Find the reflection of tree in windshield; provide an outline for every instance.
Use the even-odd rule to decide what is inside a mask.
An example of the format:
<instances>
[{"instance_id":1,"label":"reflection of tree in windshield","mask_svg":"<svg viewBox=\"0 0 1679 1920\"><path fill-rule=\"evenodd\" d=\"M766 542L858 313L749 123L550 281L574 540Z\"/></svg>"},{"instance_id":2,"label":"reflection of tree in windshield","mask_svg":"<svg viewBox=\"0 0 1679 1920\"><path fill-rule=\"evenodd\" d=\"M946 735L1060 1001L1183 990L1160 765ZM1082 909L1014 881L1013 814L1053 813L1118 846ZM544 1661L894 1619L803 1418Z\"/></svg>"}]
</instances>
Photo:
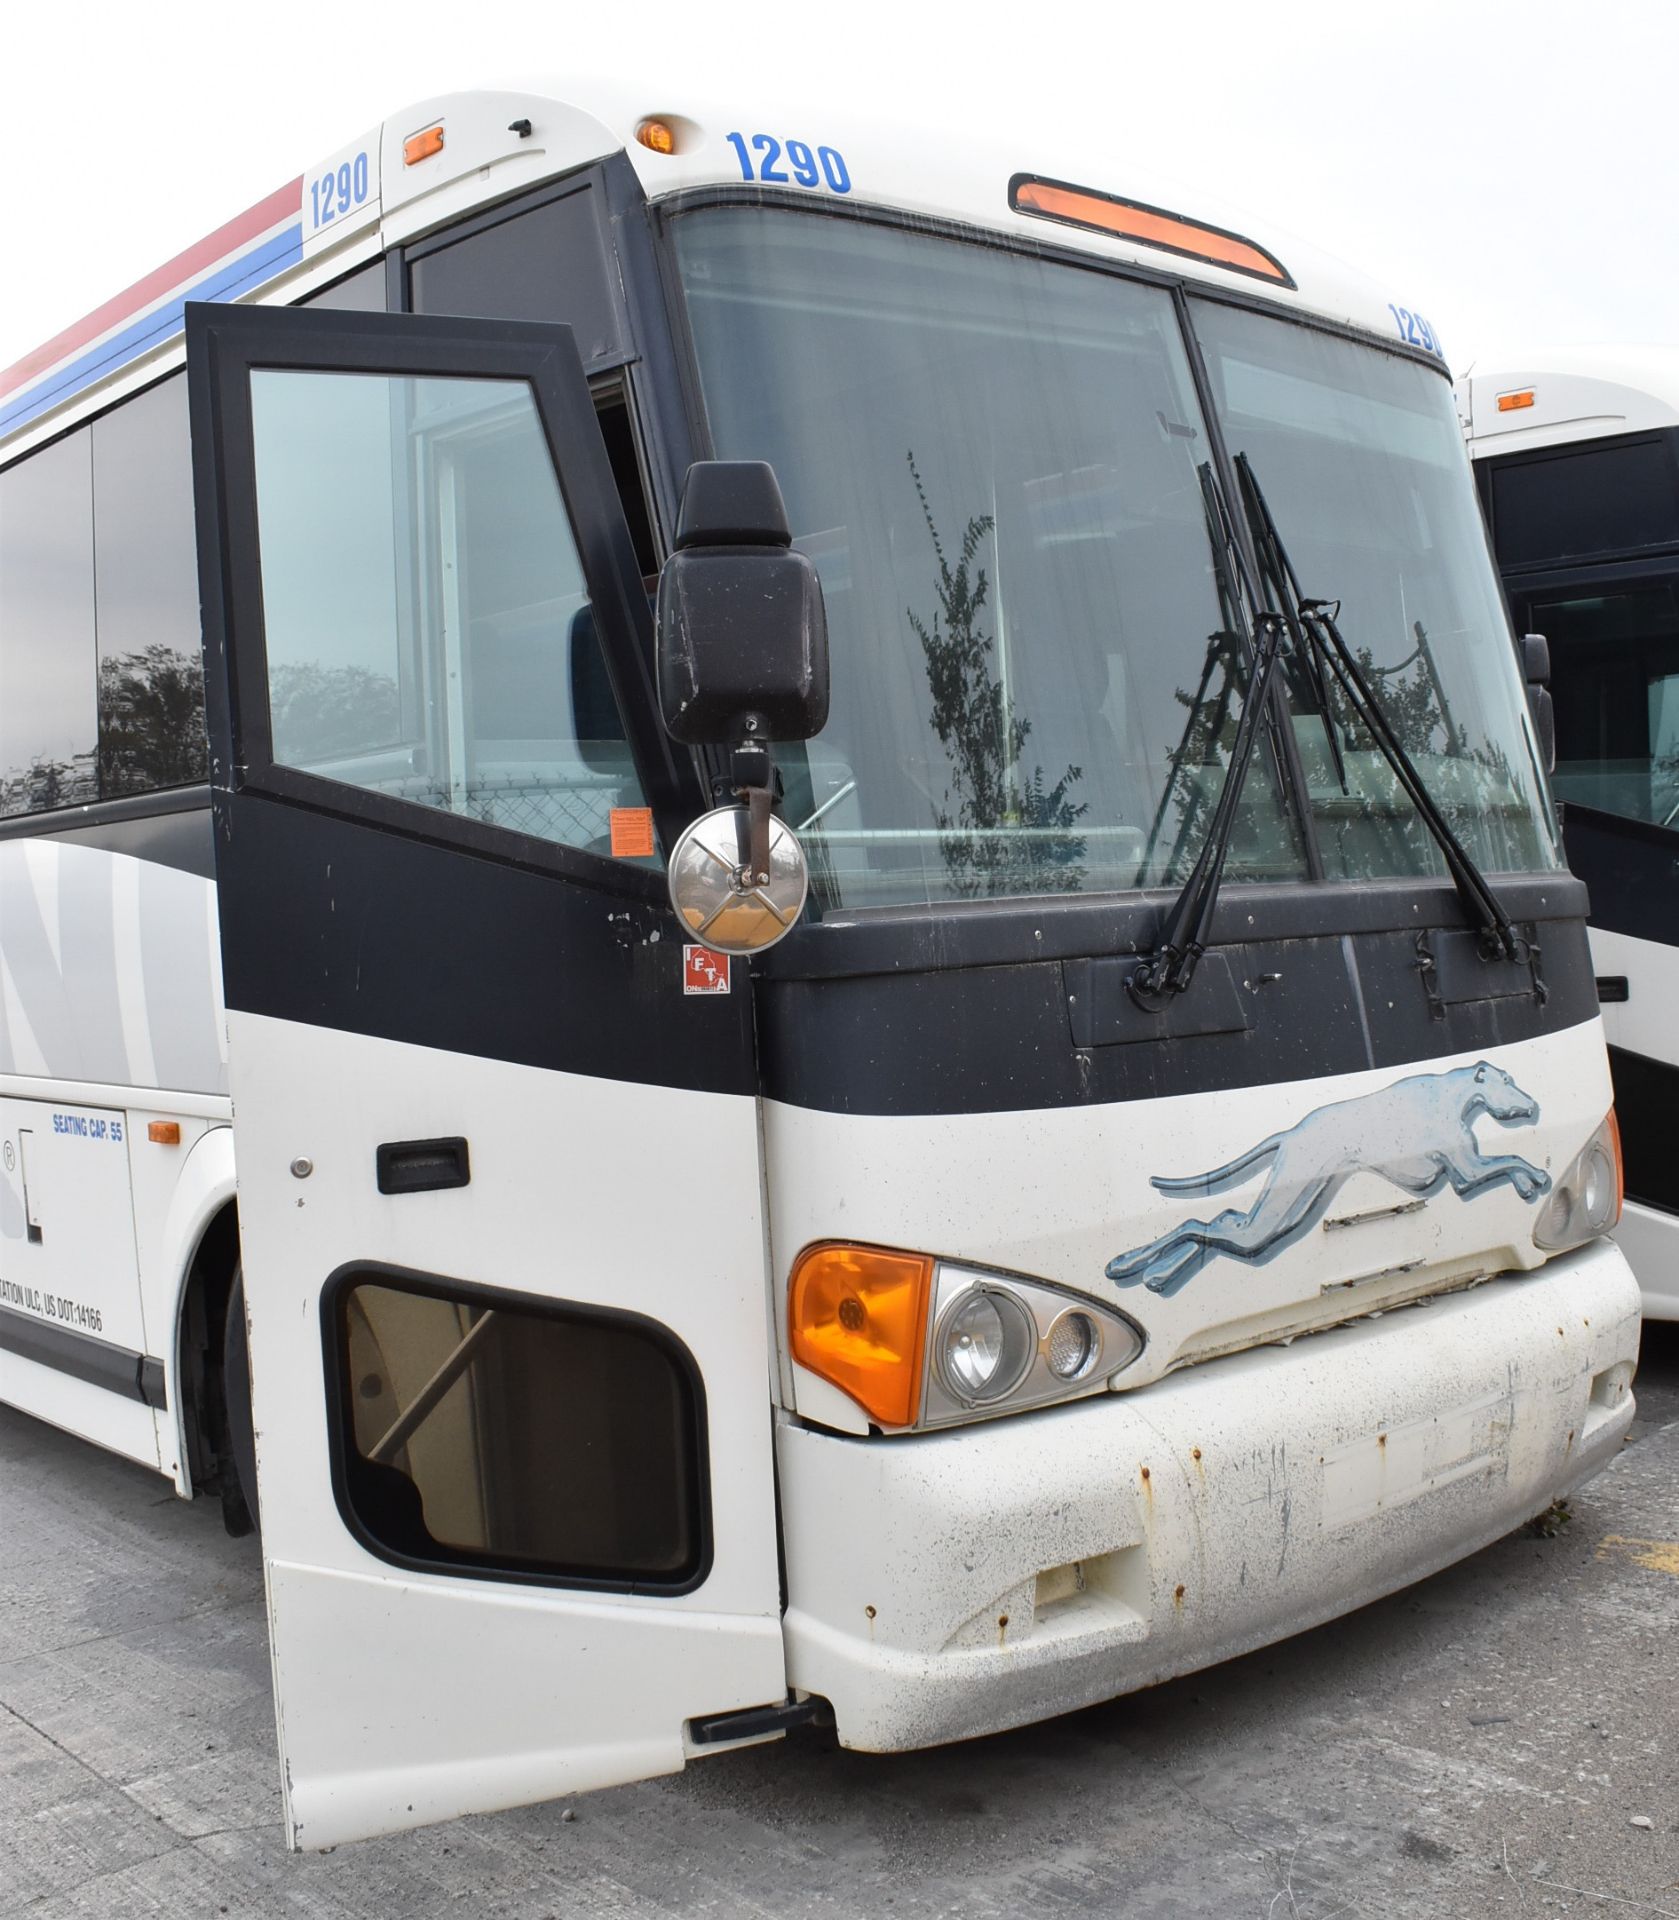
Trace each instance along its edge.
<instances>
[{"instance_id":1,"label":"reflection of tree in windshield","mask_svg":"<svg viewBox=\"0 0 1679 1920\"><path fill-rule=\"evenodd\" d=\"M934 802L943 858L952 891L959 897L1081 889L1086 840L1070 830L1088 807L1068 798L1083 769L1070 764L1051 785L1039 764L1027 774L1020 759L1032 722L1009 708L1003 681L993 674L994 638L979 626L988 595L987 576L974 557L995 523L990 514L968 519L957 561L954 567L945 552L912 451L908 462L938 566L938 608L929 624L911 609L906 615L923 650L932 700L930 723L946 753L949 781L942 804Z\"/></svg>"},{"instance_id":2,"label":"reflection of tree in windshield","mask_svg":"<svg viewBox=\"0 0 1679 1920\"><path fill-rule=\"evenodd\" d=\"M1524 823L1529 813L1524 781L1501 746L1484 737L1475 746L1454 719L1422 622L1415 622L1415 650L1394 664L1380 667L1370 646L1355 647L1354 656L1379 708L1454 834L1467 845L1482 840L1496 865L1525 866L1531 858L1520 835L1512 833L1505 816L1514 812ZM1348 794L1343 795L1333 769L1307 751L1306 769L1320 828L1335 828L1351 873L1444 872L1446 867L1431 833L1402 790L1372 737L1350 709L1339 687L1329 684L1331 720L1348 766ZM1309 749L1312 732L1308 727L1302 744Z\"/></svg>"},{"instance_id":3,"label":"reflection of tree in windshield","mask_svg":"<svg viewBox=\"0 0 1679 1920\"><path fill-rule=\"evenodd\" d=\"M202 669L198 656L158 643L141 650L101 659L98 678L100 791L104 797L194 784L208 777Z\"/></svg>"}]
</instances>

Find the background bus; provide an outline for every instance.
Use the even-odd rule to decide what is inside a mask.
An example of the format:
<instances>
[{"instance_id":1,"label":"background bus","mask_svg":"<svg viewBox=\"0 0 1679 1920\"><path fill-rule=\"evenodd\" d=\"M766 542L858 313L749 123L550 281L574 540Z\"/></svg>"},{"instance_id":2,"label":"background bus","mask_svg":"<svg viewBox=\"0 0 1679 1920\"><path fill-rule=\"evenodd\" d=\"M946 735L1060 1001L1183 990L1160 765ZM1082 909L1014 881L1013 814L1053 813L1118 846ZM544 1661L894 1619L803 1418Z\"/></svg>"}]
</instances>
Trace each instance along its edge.
<instances>
[{"instance_id":1,"label":"background bus","mask_svg":"<svg viewBox=\"0 0 1679 1920\"><path fill-rule=\"evenodd\" d=\"M1631 1419L1638 1291L1605 1231L1619 1207L1611 1098L1578 882L1565 872L1436 336L1404 301L1218 207L1185 208L1104 152L948 145L862 126L576 106L540 89L430 100L384 122L28 360L0 385L0 948L0 1382L12 1402L259 1509L290 1837L310 1846L640 1776L825 1710L848 1745L890 1751L983 1733L1145 1685L1362 1604L1507 1532L1611 1457ZM725 734L676 745L646 592L718 559L718 539L822 582L834 669L826 726L776 749L811 880L808 915L772 953L720 964L671 912L661 863L750 753ZM718 462L756 471L735 519L699 511Z\"/></svg>"},{"instance_id":2,"label":"background bus","mask_svg":"<svg viewBox=\"0 0 1679 1920\"><path fill-rule=\"evenodd\" d=\"M1459 391L1480 493L1517 630L1542 633L1549 643L1557 721L1556 797L1562 803L1569 862L1591 890L1593 950L1625 1151L1627 1204L1618 1235L1640 1277L1647 1315L1679 1320L1679 896L1679 348L1559 352L1464 378Z\"/></svg>"}]
</instances>

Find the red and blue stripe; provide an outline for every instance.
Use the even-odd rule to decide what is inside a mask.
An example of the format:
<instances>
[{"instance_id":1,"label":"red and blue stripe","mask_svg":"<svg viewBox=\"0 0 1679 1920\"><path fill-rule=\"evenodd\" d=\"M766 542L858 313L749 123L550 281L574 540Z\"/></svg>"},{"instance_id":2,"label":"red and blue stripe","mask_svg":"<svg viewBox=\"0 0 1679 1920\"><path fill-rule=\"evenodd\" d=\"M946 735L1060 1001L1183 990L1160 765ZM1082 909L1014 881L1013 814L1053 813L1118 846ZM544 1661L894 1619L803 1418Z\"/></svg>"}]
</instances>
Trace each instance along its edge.
<instances>
[{"instance_id":1,"label":"red and blue stripe","mask_svg":"<svg viewBox=\"0 0 1679 1920\"><path fill-rule=\"evenodd\" d=\"M299 176L0 373L0 435L15 431L179 333L187 301L230 302L302 260L302 180Z\"/></svg>"}]
</instances>

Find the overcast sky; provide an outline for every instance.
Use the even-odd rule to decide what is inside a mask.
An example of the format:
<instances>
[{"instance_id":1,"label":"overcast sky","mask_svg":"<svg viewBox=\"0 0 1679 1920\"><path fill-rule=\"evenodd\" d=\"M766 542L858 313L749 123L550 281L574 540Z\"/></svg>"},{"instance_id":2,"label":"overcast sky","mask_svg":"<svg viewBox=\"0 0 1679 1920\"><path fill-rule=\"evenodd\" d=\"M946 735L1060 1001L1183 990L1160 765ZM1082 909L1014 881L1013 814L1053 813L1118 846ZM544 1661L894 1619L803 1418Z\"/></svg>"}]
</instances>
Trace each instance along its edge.
<instances>
[{"instance_id":1,"label":"overcast sky","mask_svg":"<svg viewBox=\"0 0 1679 1920\"><path fill-rule=\"evenodd\" d=\"M1021 165L1035 163L1028 131L1060 117L1112 143L1112 178L1094 183L1123 193L1128 159L1224 195L1368 269L1432 318L1456 371L1543 344L1679 342L1679 5L1673 0L1465 0L1433 6L1267 0L920 6L916 0L799 0L731 9L699 0L609 0L595 6L486 0L316 4L277 13L225 0L102 6L61 3L10 8L1 51L0 368L396 108L436 92L570 69L648 75L650 105L679 107L685 88L708 102L844 99L876 115L909 117L923 106L1022 131Z\"/></svg>"}]
</instances>

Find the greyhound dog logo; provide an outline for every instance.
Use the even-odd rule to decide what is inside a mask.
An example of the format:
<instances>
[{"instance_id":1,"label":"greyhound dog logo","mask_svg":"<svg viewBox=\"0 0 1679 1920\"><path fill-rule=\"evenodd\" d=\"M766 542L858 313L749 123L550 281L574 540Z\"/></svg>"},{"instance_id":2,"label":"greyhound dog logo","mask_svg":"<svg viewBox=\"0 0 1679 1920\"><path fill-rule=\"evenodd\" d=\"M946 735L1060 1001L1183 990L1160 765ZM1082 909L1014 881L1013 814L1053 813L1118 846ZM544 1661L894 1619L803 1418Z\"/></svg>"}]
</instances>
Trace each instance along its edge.
<instances>
[{"instance_id":1,"label":"greyhound dog logo","mask_svg":"<svg viewBox=\"0 0 1679 1920\"><path fill-rule=\"evenodd\" d=\"M1106 1266L1107 1277L1123 1286L1142 1284L1160 1296L1172 1296L1220 1253L1251 1266L1265 1263L1302 1238L1322 1219L1337 1192L1359 1172L1374 1172L1409 1194L1428 1197L1448 1183L1466 1201L1507 1182L1530 1205L1551 1188L1550 1175L1516 1155L1485 1155L1473 1134L1474 1121L1484 1113L1506 1127L1536 1124L1540 1106L1502 1069L1484 1061L1443 1073L1410 1076L1371 1094L1321 1107L1219 1168L1190 1177L1153 1177L1151 1185L1166 1194L1207 1195L1237 1186L1269 1161L1264 1187L1248 1210L1227 1209L1209 1220L1189 1219L1148 1244L1116 1257Z\"/></svg>"}]
</instances>

